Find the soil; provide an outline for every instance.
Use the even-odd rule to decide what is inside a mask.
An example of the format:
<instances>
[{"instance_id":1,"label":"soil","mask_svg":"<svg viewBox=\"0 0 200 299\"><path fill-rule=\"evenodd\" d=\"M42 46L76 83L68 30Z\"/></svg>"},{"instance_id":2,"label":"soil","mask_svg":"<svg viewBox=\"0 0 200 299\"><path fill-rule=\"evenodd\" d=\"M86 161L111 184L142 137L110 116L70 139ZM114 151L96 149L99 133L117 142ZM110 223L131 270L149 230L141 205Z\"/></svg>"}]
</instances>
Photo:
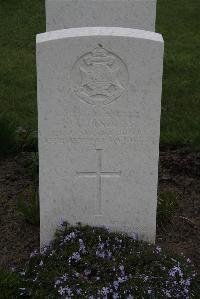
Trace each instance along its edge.
<instances>
[{"instance_id":1,"label":"soil","mask_svg":"<svg viewBox=\"0 0 200 299\"><path fill-rule=\"evenodd\" d=\"M182 252L183 254L191 259L195 266L196 270L200 273L200 153L192 153L188 150L178 149L174 150L160 150L159 177L158 193L167 191L176 192L178 195L177 202L178 200L178 206L172 218L167 225L161 227L157 227L157 238L156 242L162 246L171 250L179 254Z\"/></svg>"},{"instance_id":2,"label":"soil","mask_svg":"<svg viewBox=\"0 0 200 299\"><path fill-rule=\"evenodd\" d=\"M173 216L167 224L157 227L157 238L156 243L173 251L179 254L182 253L191 259L194 264L196 269L200 272L200 153L191 152L186 149L171 149L161 148L160 152L159 175L159 185L158 192L161 193L166 191L178 194L177 200L178 206ZM34 225L27 222L17 208L17 201L20 193L28 187L32 182L27 162L31 159L31 153L22 153L14 157L0 160L0 256L0 267L8 269L14 267L21 268L28 259L31 252L39 247L39 226Z\"/></svg>"},{"instance_id":3,"label":"soil","mask_svg":"<svg viewBox=\"0 0 200 299\"><path fill-rule=\"evenodd\" d=\"M28 165L27 161L30 160L30 153L23 153L13 158L4 159L0 161L0 267L9 269L13 267L21 267L27 260L33 250L39 247L39 227L31 224L27 222L17 208L17 202L20 193L26 189L31 183L32 178L29 173Z\"/></svg>"}]
</instances>

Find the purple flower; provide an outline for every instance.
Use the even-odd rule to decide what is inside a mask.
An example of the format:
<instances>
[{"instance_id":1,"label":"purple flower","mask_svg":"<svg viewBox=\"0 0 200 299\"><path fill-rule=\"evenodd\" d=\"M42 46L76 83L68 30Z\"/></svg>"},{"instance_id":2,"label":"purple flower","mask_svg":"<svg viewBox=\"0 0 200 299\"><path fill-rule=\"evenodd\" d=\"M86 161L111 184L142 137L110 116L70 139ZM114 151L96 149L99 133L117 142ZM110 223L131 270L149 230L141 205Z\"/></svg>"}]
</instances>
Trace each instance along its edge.
<instances>
[{"instance_id":1,"label":"purple flower","mask_svg":"<svg viewBox=\"0 0 200 299\"><path fill-rule=\"evenodd\" d=\"M58 292L60 295L64 295L65 293L65 288L64 288L61 286L58 291Z\"/></svg>"},{"instance_id":2,"label":"purple flower","mask_svg":"<svg viewBox=\"0 0 200 299\"><path fill-rule=\"evenodd\" d=\"M41 249L41 254L44 255L45 255L48 250L48 248L49 247L45 246Z\"/></svg>"},{"instance_id":3,"label":"purple flower","mask_svg":"<svg viewBox=\"0 0 200 299\"><path fill-rule=\"evenodd\" d=\"M162 250L160 246L156 246L155 251L157 252L155 253L160 253Z\"/></svg>"},{"instance_id":4,"label":"purple flower","mask_svg":"<svg viewBox=\"0 0 200 299\"><path fill-rule=\"evenodd\" d=\"M167 297L165 298L172 298L172 296L170 290L164 289L162 289L163 294Z\"/></svg>"},{"instance_id":5,"label":"purple flower","mask_svg":"<svg viewBox=\"0 0 200 299\"><path fill-rule=\"evenodd\" d=\"M146 282L147 281L149 277L148 276L144 276L143 280Z\"/></svg>"},{"instance_id":6,"label":"purple flower","mask_svg":"<svg viewBox=\"0 0 200 299\"><path fill-rule=\"evenodd\" d=\"M90 269L86 269L85 271L84 269L84 275L87 276L91 274L91 270Z\"/></svg>"},{"instance_id":7,"label":"purple flower","mask_svg":"<svg viewBox=\"0 0 200 299\"><path fill-rule=\"evenodd\" d=\"M113 285L116 291L119 287L119 282L118 281L114 281L113 284Z\"/></svg>"},{"instance_id":8,"label":"purple flower","mask_svg":"<svg viewBox=\"0 0 200 299\"><path fill-rule=\"evenodd\" d=\"M71 296L72 294L72 292L70 288L68 287L63 287L61 286L58 291L59 294L62 295L66 295Z\"/></svg>"},{"instance_id":9,"label":"purple flower","mask_svg":"<svg viewBox=\"0 0 200 299\"><path fill-rule=\"evenodd\" d=\"M35 250L30 254L30 258L31 258L39 254L40 253L36 250Z\"/></svg>"},{"instance_id":10,"label":"purple flower","mask_svg":"<svg viewBox=\"0 0 200 299\"><path fill-rule=\"evenodd\" d=\"M56 280L55 285L54 283L54 288L57 288L57 284L58 285L62 282L60 280Z\"/></svg>"},{"instance_id":11,"label":"purple flower","mask_svg":"<svg viewBox=\"0 0 200 299\"><path fill-rule=\"evenodd\" d=\"M139 238L137 233L133 233L132 235L132 239L136 241L136 240L140 239Z\"/></svg>"},{"instance_id":12,"label":"purple flower","mask_svg":"<svg viewBox=\"0 0 200 299\"><path fill-rule=\"evenodd\" d=\"M172 297L169 290L165 290L164 293L165 294L167 298L171 298Z\"/></svg>"},{"instance_id":13,"label":"purple flower","mask_svg":"<svg viewBox=\"0 0 200 299\"><path fill-rule=\"evenodd\" d=\"M42 267L44 263L43 263L42 259L39 264L40 267Z\"/></svg>"},{"instance_id":14,"label":"purple flower","mask_svg":"<svg viewBox=\"0 0 200 299\"><path fill-rule=\"evenodd\" d=\"M78 252L74 252L71 258L69 258L69 262L72 258L73 261L74 259L76 263L77 262L81 260L80 253Z\"/></svg>"},{"instance_id":15,"label":"purple flower","mask_svg":"<svg viewBox=\"0 0 200 299\"><path fill-rule=\"evenodd\" d=\"M70 241L76 238L76 236L75 232L72 232L70 233L64 237L63 243L60 244L62 244L68 242L66 241Z\"/></svg>"},{"instance_id":16,"label":"purple flower","mask_svg":"<svg viewBox=\"0 0 200 299\"><path fill-rule=\"evenodd\" d=\"M118 243L122 243L122 240L120 239L117 238L119 237L115 237L115 239Z\"/></svg>"},{"instance_id":17,"label":"purple flower","mask_svg":"<svg viewBox=\"0 0 200 299\"><path fill-rule=\"evenodd\" d=\"M109 294L110 291L108 287L103 287L102 290L102 294L105 295Z\"/></svg>"},{"instance_id":18,"label":"purple flower","mask_svg":"<svg viewBox=\"0 0 200 299\"><path fill-rule=\"evenodd\" d=\"M122 276L124 277L118 277L118 281L119 283L123 283L123 282L127 281L128 277L127 279L127 276Z\"/></svg>"},{"instance_id":19,"label":"purple flower","mask_svg":"<svg viewBox=\"0 0 200 299\"><path fill-rule=\"evenodd\" d=\"M191 283L190 278L189 278L185 280L185 284L186 286L190 286Z\"/></svg>"},{"instance_id":20,"label":"purple flower","mask_svg":"<svg viewBox=\"0 0 200 299\"><path fill-rule=\"evenodd\" d=\"M72 295L72 292L70 288L66 287L65 290L65 291L69 297L70 296Z\"/></svg>"},{"instance_id":21,"label":"purple flower","mask_svg":"<svg viewBox=\"0 0 200 299\"><path fill-rule=\"evenodd\" d=\"M179 266L177 266L179 267L175 266L171 269L170 270L168 273L169 276L173 277L177 274L175 273L179 274L180 277L183 277L183 275L182 271Z\"/></svg>"},{"instance_id":22,"label":"purple flower","mask_svg":"<svg viewBox=\"0 0 200 299\"><path fill-rule=\"evenodd\" d=\"M77 272L74 273L75 277L77 277L77 278L81 275Z\"/></svg>"},{"instance_id":23,"label":"purple flower","mask_svg":"<svg viewBox=\"0 0 200 299\"><path fill-rule=\"evenodd\" d=\"M66 281L68 279L68 275L66 273L60 278L64 281Z\"/></svg>"},{"instance_id":24,"label":"purple flower","mask_svg":"<svg viewBox=\"0 0 200 299\"><path fill-rule=\"evenodd\" d=\"M83 254L84 253L86 252L86 248L82 239L79 239L79 246L80 244L79 252L80 250Z\"/></svg>"},{"instance_id":25,"label":"purple flower","mask_svg":"<svg viewBox=\"0 0 200 299\"><path fill-rule=\"evenodd\" d=\"M96 277L97 282L99 279L100 281L100 277Z\"/></svg>"},{"instance_id":26,"label":"purple flower","mask_svg":"<svg viewBox=\"0 0 200 299\"><path fill-rule=\"evenodd\" d=\"M113 297L111 298L115 299L118 299L119 297L118 293L113 293Z\"/></svg>"},{"instance_id":27,"label":"purple flower","mask_svg":"<svg viewBox=\"0 0 200 299\"><path fill-rule=\"evenodd\" d=\"M96 252L96 256L98 257L105 258L105 253L98 250Z\"/></svg>"},{"instance_id":28,"label":"purple flower","mask_svg":"<svg viewBox=\"0 0 200 299\"><path fill-rule=\"evenodd\" d=\"M124 276L125 275L124 266L122 265L120 265L119 268L122 276Z\"/></svg>"},{"instance_id":29,"label":"purple flower","mask_svg":"<svg viewBox=\"0 0 200 299\"><path fill-rule=\"evenodd\" d=\"M184 288L184 291L187 295L189 292L190 291L186 288Z\"/></svg>"},{"instance_id":30,"label":"purple flower","mask_svg":"<svg viewBox=\"0 0 200 299\"><path fill-rule=\"evenodd\" d=\"M98 248L102 250L103 248L104 250L105 244L103 243L99 243L98 246Z\"/></svg>"},{"instance_id":31,"label":"purple flower","mask_svg":"<svg viewBox=\"0 0 200 299\"><path fill-rule=\"evenodd\" d=\"M79 287L76 291L77 295L80 295L82 291L81 287L80 289Z\"/></svg>"},{"instance_id":32,"label":"purple flower","mask_svg":"<svg viewBox=\"0 0 200 299\"><path fill-rule=\"evenodd\" d=\"M110 260L112 257L112 252L110 251L107 252L107 256Z\"/></svg>"},{"instance_id":33,"label":"purple flower","mask_svg":"<svg viewBox=\"0 0 200 299\"><path fill-rule=\"evenodd\" d=\"M124 266L122 265L119 266L120 271L124 271Z\"/></svg>"}]
</instances>

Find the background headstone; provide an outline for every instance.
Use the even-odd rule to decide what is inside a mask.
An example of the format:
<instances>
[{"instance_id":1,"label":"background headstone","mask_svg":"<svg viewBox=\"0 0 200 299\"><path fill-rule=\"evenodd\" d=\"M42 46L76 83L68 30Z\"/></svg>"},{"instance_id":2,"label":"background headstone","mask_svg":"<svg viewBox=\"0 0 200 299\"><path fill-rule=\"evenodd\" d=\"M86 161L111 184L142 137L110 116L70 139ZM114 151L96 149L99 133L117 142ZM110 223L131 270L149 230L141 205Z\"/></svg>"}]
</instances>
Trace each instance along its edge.
<instances>
[{"instance_id":1,"label":"background headstone","mask_svg":"<svg viewBox=\"0 0 200 299\"><path fill-rule=\"evenodd\" d=\"M89 26L90 27L102 26L115 27L122 27L133 28L151 31L155 31L156 5L156 0L46 0L46 30L48 31L66 28L83 27Z\"/></svg>"},{"instance_id":2,"label":"background headstone","mask_svg":"<svg viewBox=\"0 0 200 299\"><path fill-rule=\"evenodd\" d=\"M155 33L132 29L116 28L99 28L88 28L68 29L44 33L37 36L38 105L39 123L40 194L41 228L41 245L51 240L57 226L64 220L73 224L80 222L92 225L106 225L115 230L138 234L140 239L154 241L156 226L157 183L157 172L159 152L159 141L163 48L163 41L161 35Z\"/></svg>"}]
</instances>

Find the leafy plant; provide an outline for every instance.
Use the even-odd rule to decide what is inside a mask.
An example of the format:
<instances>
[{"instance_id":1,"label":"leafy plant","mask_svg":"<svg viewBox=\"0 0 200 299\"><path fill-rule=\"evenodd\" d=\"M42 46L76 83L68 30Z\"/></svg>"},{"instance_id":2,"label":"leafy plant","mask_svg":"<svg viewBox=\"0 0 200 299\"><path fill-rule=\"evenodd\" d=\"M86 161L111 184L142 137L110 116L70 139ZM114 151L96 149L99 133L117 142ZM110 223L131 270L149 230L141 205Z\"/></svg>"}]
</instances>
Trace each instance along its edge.
<instances>
[{"instance_id":1,"label":"leafy plant","mask_svg":"<svg viewBox=\"0 0 200 299\"><path fill-rule=\"evenodd\" d=\"M157 224L160 225L166 224L166 223L170 221L175 213L176 210L178 205L178 199L180 195L177 193L171 192L167 191L169 192L163 192L158 195L157 217Z\"/></svg>"},{"instance_id":2,"label":"leafy plant","mask_svg":"<svg viewBox=\"0 0 200 299\"><path fill-rule=\"evenodd\" d=\"M16 131L17 145L17 150L20 151L26 151L37 152L38 148L38 138L37 133L36 131L32 131L29 129L21 127L18 127Z\"/></svg>"},{"instance_id":3,"label":"leafy plant","mask_svg":"<svg viewBox=\"0 0 200 299\"><path fill-rule=\"evenodd\" d=\"M21 127L17 127L16 121L11 114L0 114L0 156L6 156L13 152L13 151L18 152L23 150L29 151L33 151L37 152L38 147L37 132L34 131L34 132Z\"/></svg>"},{"instance_id":4,"label":"leafy plant","mask_svg":"<svg viewBox=\"0 0 200 299\"><path fill-rule=\"evenodd\" d=\"M19 297L16 295L20 295L21 279L20 275L16 273L3 270L4 269L0 269L0 298L7 299L12 299Z\"/></svg>"},{"instance_id":5,"label":"leafy plant","mask_svg":"<svg viewBox=\"0 0 200 299\"><path fill-rule=\"evenodd\" d=\"M0 116L0 156L5 156L9 154L14 148L16 145L16 128L15 121L9 118L8 115L2 114Z\"/></svg>"},{"instance_id":6,"label":"leafy plant","mask_svg":"<svg viewBox=\"0 0 200 299\"><path fill-rule=\"evenodd\" d=\"M35 298L85 298L90 299L101 298L117 298L136 299L147 298L151 299L156 298L196 298L199 290L197 285L198 279L190 260L182 256L172 256L158 246L139 241L132 237L123 234L111 232L107 229L99 227L81 226L83 225L71 226L64 222L61 228L56 234L56 238L49 245L42 248L40 252L34 251L31 256L23 271L22 280L23 293L24 297Z\"/></svg>"},{"instance_id":7,"label":"leafy plant","mask_svg":"<svg viewBox=\"0 0 200 299\"><path fill-rule=\"evenodd\" d=\"M29 159L27 159L25 167L26 167L28 172L31 177L32 181L34 185L34 186L38 186L39 176L39 161L38 152L32 152Z\"/></svg>"},{"instance_id":8,"label":"leafy plant","mask_svg":"<svg viewBox=\"0 0 200 299\"><path fill-rule=\"evenodd\" d=\"M37 225L38 225L40 221L39 208L39 198L38 191L37 187L33 186L29 186L29 188L21 193L19 194L17 202L17 208L20 213L23 214L24 217L26 221L32 224Z\"/></svg>"}]
</instances>

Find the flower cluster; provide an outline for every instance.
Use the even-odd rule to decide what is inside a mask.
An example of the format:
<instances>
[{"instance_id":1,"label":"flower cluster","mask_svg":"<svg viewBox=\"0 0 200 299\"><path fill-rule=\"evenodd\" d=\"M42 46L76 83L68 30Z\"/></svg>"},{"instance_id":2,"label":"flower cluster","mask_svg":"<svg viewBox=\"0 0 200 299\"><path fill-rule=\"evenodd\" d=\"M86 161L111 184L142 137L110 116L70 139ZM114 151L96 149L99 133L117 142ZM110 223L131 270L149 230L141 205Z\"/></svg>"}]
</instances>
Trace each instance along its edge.
<instances>
[{"instance_id":1,"label":"flower cluster","mask_svg":"<svg viewBox=\"0 0 200 299\"><path fill-rule=\"evenodd\" d=\"M19 291L21 297L28 295L34 297L47 297L50 295L56 298L73 298L107 299L109 298L118 299L124 298L128 299L139 298L193 298L195 274L191 261L183 256L179 256L175 258L170 256L159 246L154 246L123 234L118 234L109 232L104 228L95 228L88 226L69 227L67 224L57 236L59 236L48 247L44 247L40 252L33 252L25 270L21 272L21 277L23 281L23 285Z\"/></svg>"}]
</instances>

